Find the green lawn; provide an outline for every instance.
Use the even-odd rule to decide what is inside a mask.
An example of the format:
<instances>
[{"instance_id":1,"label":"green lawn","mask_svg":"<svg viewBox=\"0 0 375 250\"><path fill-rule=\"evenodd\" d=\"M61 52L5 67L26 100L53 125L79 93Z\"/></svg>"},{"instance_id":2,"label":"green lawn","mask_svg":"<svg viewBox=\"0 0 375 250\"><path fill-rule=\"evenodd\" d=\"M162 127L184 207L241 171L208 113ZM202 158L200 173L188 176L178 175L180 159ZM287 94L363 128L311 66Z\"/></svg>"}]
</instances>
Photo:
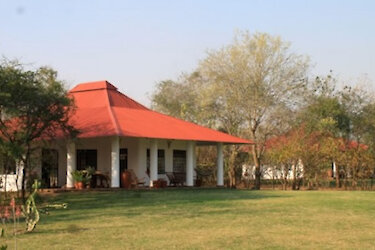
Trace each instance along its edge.
<instances>
[{"instance_id":1,"label":"green lawn","mask_svg":"<svg viewBox=\"0 0 375 250\"><path fill-rule=\"evenodd\" d=\"M246 249L264 248L287 249L296 248L325 249L340 249L344 248L357 249L375 249L375 193L356 191L260 191L213 189L168 189L164 190L121 191L103 192L65 193L47 197L50 202L69 202L68 210L55 210L49 215L42 215L40 223L34 233L18 235L18 249L162 249L167 248L182 249ZM9 238L5 242L13 249L13 239Z\"/></svg>"}]
</instances>

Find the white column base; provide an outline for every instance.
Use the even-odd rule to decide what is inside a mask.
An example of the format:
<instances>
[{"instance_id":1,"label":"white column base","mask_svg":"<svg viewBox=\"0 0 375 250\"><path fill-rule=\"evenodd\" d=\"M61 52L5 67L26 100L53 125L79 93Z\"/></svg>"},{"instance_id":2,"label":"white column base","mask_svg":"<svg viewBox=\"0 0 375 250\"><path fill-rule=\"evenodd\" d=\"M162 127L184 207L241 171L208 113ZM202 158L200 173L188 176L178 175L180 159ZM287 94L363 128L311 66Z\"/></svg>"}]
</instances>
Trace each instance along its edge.
<instances>
[{"instance_id":1,"label":"white column base","mask_svg":"<svg viewBox=\"0 0 375 250\"><path fill-rule=\"evenodd\" d=\"M187 143L186 162L186 185L191 187L194 185L193 180L194 162L194 142L192 141L188 141Z\"/></svg>"},{"instance_id":2,"label":"white column base","mask_svg":"<svg viewBox=\"0 0 375 250\"><path fill-rule=\"evenodd\" d=\"M67 182L66 184L67 188L73 188L74 186L74 180L72 174L76 169L76 147L74 142L67 142Z\"/></svg>"},{"instance_id":3,"label":"white column base","mask_svg":"<svg viewBox=\"0 0 375 250\"><path fill-rule=\"evenodd\" d=\"M120 166L119 161L120 141L118 136L116 136L110 139L112 140L111 143L111 188L119 188L120 186Z\"/></svg>"},{"instance_id":4,"label":"white column base","mask_svg":"<svg viewBox=\"0 0 375 250\"><path fill-rule=\"evenodd\" d=\"M158 148L157 141L158 140L154 139L151 141L150 154L150 187L154 186L153 185L153 181L159 180L158 179Z\"/></svg>"}]
</instances>

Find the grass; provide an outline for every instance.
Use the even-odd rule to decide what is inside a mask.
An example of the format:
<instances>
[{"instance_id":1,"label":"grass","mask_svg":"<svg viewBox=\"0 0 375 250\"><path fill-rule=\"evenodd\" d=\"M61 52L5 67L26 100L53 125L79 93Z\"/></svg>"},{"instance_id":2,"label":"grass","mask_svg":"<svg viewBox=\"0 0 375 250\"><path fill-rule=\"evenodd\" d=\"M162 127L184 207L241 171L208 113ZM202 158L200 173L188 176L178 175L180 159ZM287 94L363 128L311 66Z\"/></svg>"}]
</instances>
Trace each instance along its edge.
<instances>
[{"instance_id":1,"label":"grass","mask_svg":"<svg viewBox=\"0 0 375 250\"><path fill-rule=\"evenodd\" d=\"M375 193L356 191L259 191L216 189L168 189L164 190L121 191L103 192L63 193L46 197L51 202L69 202L68 210L56 210L47 215L42 215L40 223L34 233L18 235L18 249L186 249L297 249L301 248L316 249L375 249ZM14 239L8 238L4 240L12 250Z\"/></svg>"}]
</instances>

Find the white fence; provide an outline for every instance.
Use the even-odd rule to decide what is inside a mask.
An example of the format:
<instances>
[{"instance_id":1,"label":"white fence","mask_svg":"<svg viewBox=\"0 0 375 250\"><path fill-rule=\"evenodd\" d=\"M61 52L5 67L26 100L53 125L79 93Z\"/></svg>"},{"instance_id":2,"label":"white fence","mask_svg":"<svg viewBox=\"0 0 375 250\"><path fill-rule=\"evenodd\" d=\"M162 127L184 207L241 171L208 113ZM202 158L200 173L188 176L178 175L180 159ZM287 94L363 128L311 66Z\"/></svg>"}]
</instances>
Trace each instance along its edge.
<instances>
[{"instance_id":1,"label":"white fence","mask_svg":"<svg viewBox=\"0 0 375 250\"><path fill-rule=\"evenodd\" d=\"M261 166L261 179L267 179L265 180L276 179L280 179L285 177L285 175L284 170L276 167L268 166ZM251 180L255 179L255 166L247 165L243 165L242 168L242 179L247 180ZM298 164L294 165L289 169L287 171L286 175L287 179L292 179L294 178L293 173L294 169L296 172L296 177L299 177L298 178L303 176L303 165L300 161Z\"/></svg>"},{"instance_id":2,"label":"white fence","mask_svg":"<svg viewBox=\"0 0 375 250\"><path fill-rule=\"evenodd\" d=\"M21 178L17 178L17 174L9 174L5 175L0 175L0 191L17 191L21 189Z\"/></svg>"}]
</instances>

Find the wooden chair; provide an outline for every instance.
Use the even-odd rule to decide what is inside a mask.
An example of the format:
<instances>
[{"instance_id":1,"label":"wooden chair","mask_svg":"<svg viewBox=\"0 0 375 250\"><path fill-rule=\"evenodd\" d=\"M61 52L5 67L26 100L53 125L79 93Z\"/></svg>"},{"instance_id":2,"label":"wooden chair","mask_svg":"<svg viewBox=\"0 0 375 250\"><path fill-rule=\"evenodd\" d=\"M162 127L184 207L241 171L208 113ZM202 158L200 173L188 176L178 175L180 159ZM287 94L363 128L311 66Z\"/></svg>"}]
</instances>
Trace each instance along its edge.
<instances>
[{"instance_id":1,"label":"wooden chair","mask_svg":"<svg viewBox=\"0 0 375 250\"><path fill-rule=\"evenodd\" d=\"M183 185L185 181L185 173L165 172L167 173L165 173L169 180L169 184L171 187L171 185L175 186L179 185L183 186Z\"/></svg>"},{"instance_id":2,"label":"wooden chair","mask_svg":"<svg viewBox=\"0 0 375 250\"><path fill-rule=\"evenodd\" d=\"M141 186L145 186L145 182L146 184L145 178L139 179L136 175L134 171L135 170L129 169L127 170L130 172L131 176L131 185L135 187Z\"/></svg>"},{"instance_id":3,"label":"wooden chair","mask_svg":"<svg viewBox=\"0 0 375 250\"><path fill-rule=\"evenodd\" d=\"M173 172L165 172L166 175L169 180L169 186L173 186L171 185L175 186L177 185Z\"/></svg>"},{"instance_id":4,"label":"wooden chair","mask_svg":"<svg viewBox=\"0 0 375 250\"><path fill-rule=\"evenodd\" d=\"M92 176L91 183L91 187L94 188L98 187L101 188L109 188L110 186L110 179L107 173L101 173L100 171L96 171ZM98 180L100 184L98 186Z\"/></svg>"},{"instance_id":5,"label":"wooden chair","mask_svg":"<svg viewBox=\"0 0 375 250\"><path fill-rule=\"evenodd\" d=\"M174 174L177 184L178 183L182 186L184 186L184 184L186 180L186 173L182 172L176 172L172 173Z\"/></svg>"}]
</instances>

